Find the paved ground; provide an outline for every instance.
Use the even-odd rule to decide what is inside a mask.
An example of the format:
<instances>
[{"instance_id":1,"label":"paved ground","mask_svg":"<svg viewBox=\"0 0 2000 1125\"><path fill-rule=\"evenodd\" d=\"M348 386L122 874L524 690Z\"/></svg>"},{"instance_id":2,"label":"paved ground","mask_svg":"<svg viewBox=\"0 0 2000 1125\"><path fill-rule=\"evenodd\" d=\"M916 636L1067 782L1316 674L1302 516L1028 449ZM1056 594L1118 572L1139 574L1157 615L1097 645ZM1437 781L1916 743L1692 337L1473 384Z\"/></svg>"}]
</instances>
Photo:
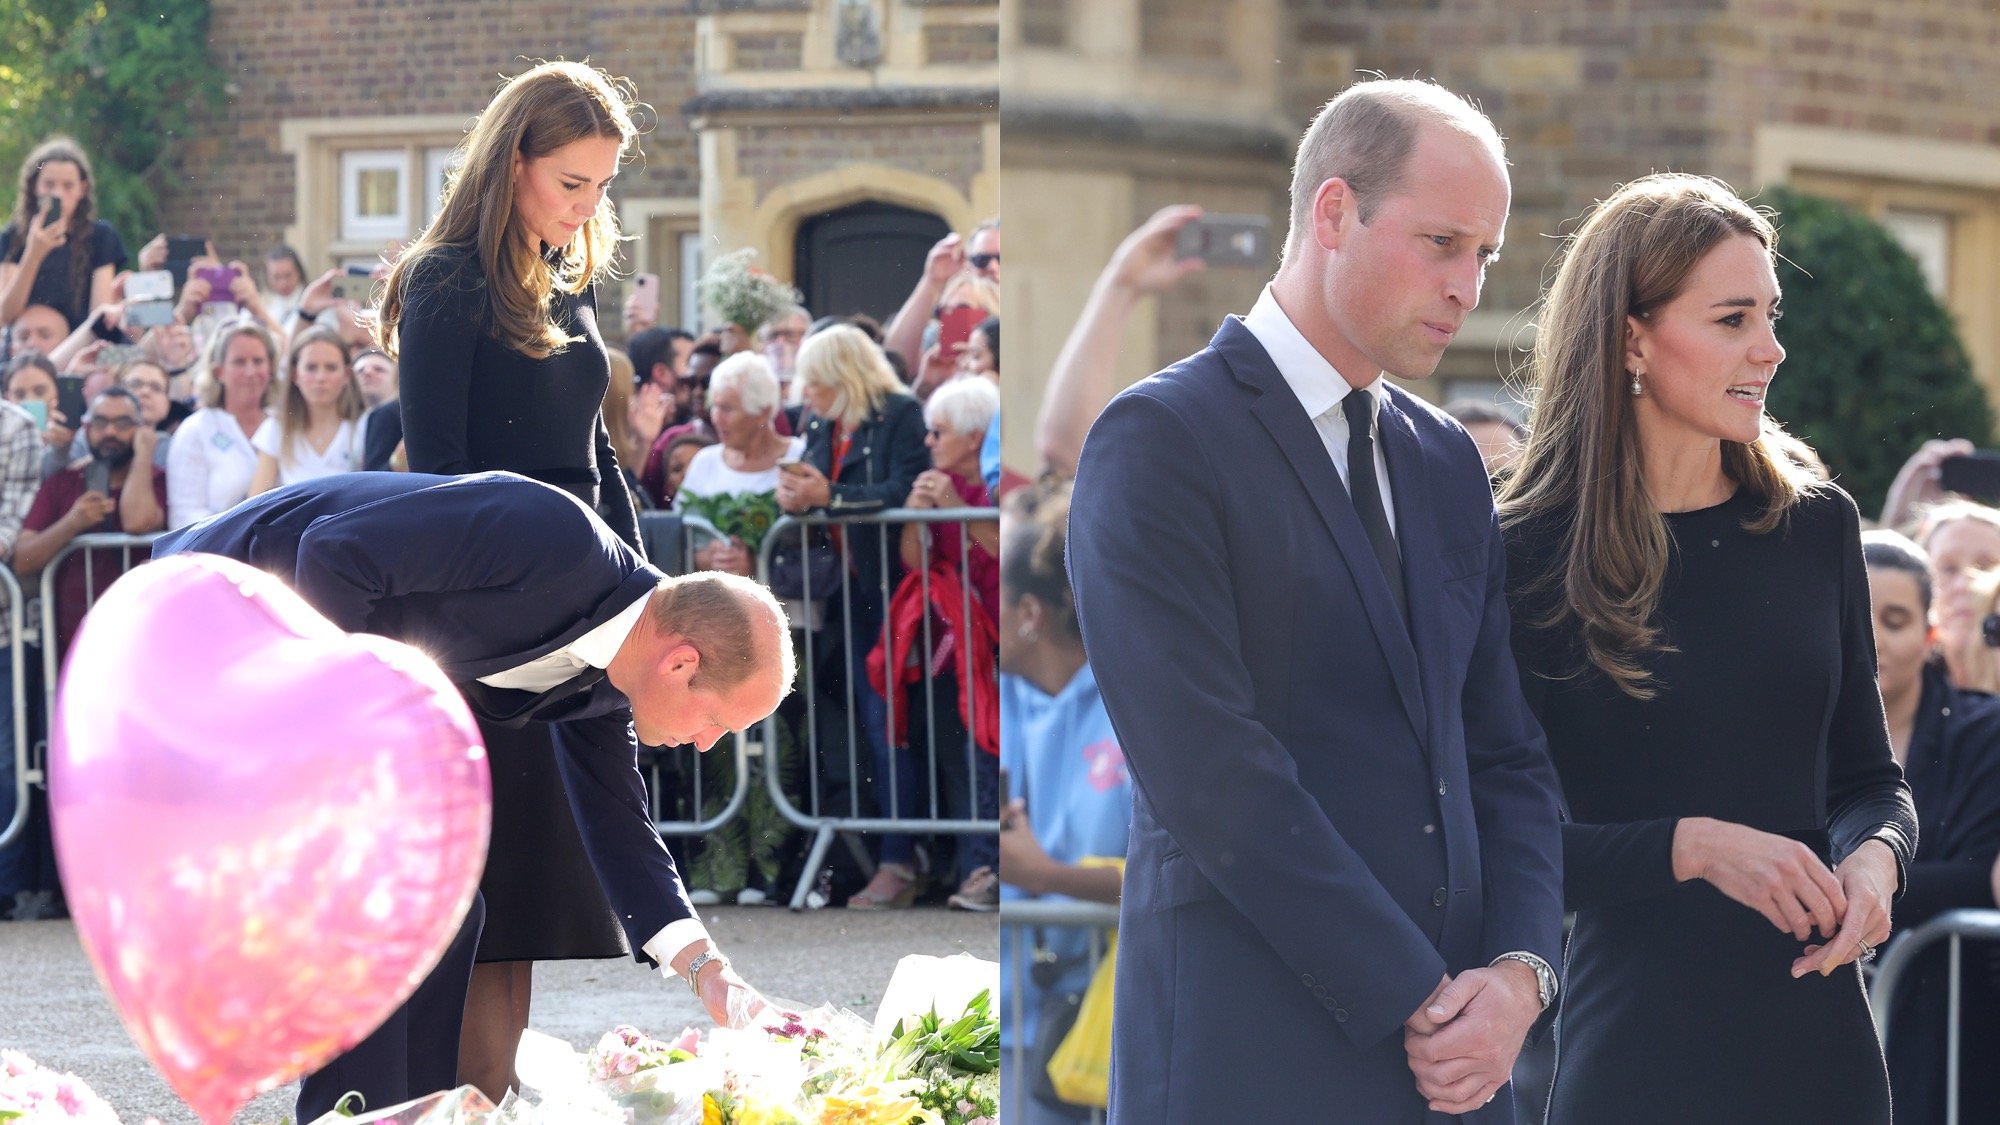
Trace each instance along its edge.
<instances>
[{"instance_id":1,"label":"paved ground","mask_svg":"<svg viewBox=\"0 0 2000 1125\"><path fill-rule=\"evenodd\" d=\"M797 913L775 908L711 908L706 914L711 932L748 980L774 997L806 1004L832 1002L870 1016L899 958L908 952L944 955L961 952L998 960L998 930L996 917L927 909L869 914L833 910ZM0 1045L20 1049L44 1064L79 1074L133 1125L153 1113L166 1125L191 1125L195 1121L129 1039L101 992L69 922L0 923L0 962L10 978L0 990ZM705 1020L688 991L629 961L579 961L538 965L532 1027L585 1048L620 1021L662 1033ZM289 1115L293 1090L266 1095L238 1117L239 1122L276 1123Z\"/></svg>"}]
</instances>

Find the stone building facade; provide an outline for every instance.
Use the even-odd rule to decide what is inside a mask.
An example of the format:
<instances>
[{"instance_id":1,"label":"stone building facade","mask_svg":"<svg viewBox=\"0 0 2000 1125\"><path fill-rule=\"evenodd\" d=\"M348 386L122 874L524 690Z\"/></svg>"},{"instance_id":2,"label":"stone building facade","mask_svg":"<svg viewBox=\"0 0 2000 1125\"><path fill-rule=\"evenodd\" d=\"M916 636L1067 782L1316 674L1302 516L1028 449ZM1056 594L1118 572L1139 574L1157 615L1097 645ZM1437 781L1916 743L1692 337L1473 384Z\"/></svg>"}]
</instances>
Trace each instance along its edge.
<instances>
[{"instance_id":1,"label":"stone building facade","mask_svg":"<svg viewBox=\"0 0 2000 1125\"><path fill-rule=\"evenodd\" d=\"M679 3L613 0L587 6L527 0L213 0L210 55L229 76L227 107L185 144L163 213L172 232L212 236L221 252L250 261L280 241L298 247L311 269L377 258L390 241L411 238L431 216L453 149L504 78L542 59L583 59L626 79L648 108L641 155L622 170L611 194L631 242L628 269L662 274L665 323L696 322L692 283L715 254L752 246L763 269L792 281L813 223L848 208L868 223L966 230L998 209L997 6L990 0L683 0ZM891 261L855 257L854 263L913 277L922 257L906 231Z\"/></svg>"},{"instance_id":2,"label":"stone building facade","mask_svg":"<svg viewBox=\"0 0 2000 1125\"><path fill-rule=\"evenodd\" d=\"M1477 311L1425 393L1494 395L1530 340L1529 311L1560 234L1617 184L1658 169L1716 174L1746 193L1780 182L1849 201L1881 220L1914 252L1957 321L1981 380L2000 386L2000 13L1974 0L1556 0L1531 6L1500 0L1390 0L1362 5L1335 0L1019 0L1002 26L1011 258L1008 299L1016 324L1007 391L1010 417L1031 416L1046 372L1094 276L1122 236L1161 204L1180 201L1269 215L1279 243L1286 225L1291 147L1316 109L1364 71L1427 76L1477 100L1508 137L1515 197L1504 251ZM1121 375L1134 379L1202 345L1226 312L1246 310L1268 273L1238 270L1203 275L1142 311L1129 333ZM1006 446L1010 462L1030 468L1034 455L1026 427L1015 427Z\"/></svg>"}]
</instances>

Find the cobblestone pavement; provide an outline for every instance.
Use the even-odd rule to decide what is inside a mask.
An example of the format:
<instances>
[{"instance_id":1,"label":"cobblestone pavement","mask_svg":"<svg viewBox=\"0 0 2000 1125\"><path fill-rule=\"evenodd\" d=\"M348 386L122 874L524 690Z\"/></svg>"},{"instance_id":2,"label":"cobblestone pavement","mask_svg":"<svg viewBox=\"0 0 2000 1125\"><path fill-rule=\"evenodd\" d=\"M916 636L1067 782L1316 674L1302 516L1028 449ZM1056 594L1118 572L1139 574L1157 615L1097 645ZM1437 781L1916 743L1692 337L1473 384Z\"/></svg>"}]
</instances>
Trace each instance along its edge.
<instances>
[{"instance_id":1,"label":"cobblestone pavement","mask_svg":"<svg viewBox=\"0 0 2000 1125\"><path fill-rule=\"evenodd\" d=\"M997 961L998 929L995 916L926 909L865 913L830 910L795 914L780 908L710 908L705 915L710 932L748 980L773 997L805 1004L832 1002L870 1016L900 957L909 953L944 955L962 952ZM0 923L0 962L9 978L0 991L0 1045L22 1050L41 1063L80 1075L132 1125L152 1114L166 1125L193 1125L195 1118L175 1097L125 1033L98 984L69 922ZM658 1033L705 1021L689 991L632 961L549 962L537 966L531 1027L586 1048L603 1032L623 1021ZM295 1087L261 1097L237 1117L241 1123L277 1123L289 1115Z\"/></svg>"}]
</instances>

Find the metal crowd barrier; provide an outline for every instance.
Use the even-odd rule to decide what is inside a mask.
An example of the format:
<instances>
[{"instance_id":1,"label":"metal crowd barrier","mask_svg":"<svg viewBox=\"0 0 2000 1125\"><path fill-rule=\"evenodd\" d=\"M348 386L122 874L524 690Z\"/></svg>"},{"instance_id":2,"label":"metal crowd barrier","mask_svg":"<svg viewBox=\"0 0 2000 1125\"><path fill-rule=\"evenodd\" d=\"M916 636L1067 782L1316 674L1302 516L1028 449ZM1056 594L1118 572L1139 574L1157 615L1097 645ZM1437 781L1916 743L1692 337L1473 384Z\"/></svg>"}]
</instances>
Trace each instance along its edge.
<instances>
[{"instance_id":1,"label":"metal crowd barrier","mask_svg":"<svg viewBox=\"0 0 2000 1125\"><path fill-rule=\"evenodd\" d=\"M865 869L868 864L857 833L977 834L998 832L997 806L993 819L945 816L939 789L939 748L936 735L938 701L932 657L937 651L929 611L923 615L920 653L926 729L918 772L927 782L926 816L874 815L864 807L861 779L878 767L855 710L853 684L865 680L867 654L893 625L886 614L893 592L888 561L900 556L900 524L956 524L961 561L971 558L970 523L999 520L997 508L893 509L858 516L832 516L822 513L780 517L763 539L758 558L758 579L770 584L774 552L790 543L800 545L802 560L815 529L838 529L839 585L819 592L811 584L810 565L801 565L803 603L826 600L829 617L837 607L843 633L854 611L856 594L851 563L856 535L874 534L883 564L875 593L883 607L885 630L873 638L842 637L842 700L846 717L845 762L848 797L844 807L824 808L821 796L821 748L815 712L819 702L814 640L827 626L809 611L812 626L805 633L798 687L807 703L803 738L806 809L798 808L784 791L779 769L764 770L773 803L784 818L815 836L790 902L791 909L801 909L836 837L842 838ZM906 695L913 699L918 691L902 691L891 668L886 691L887 740L892 749L908 738L897 727ZM974 736L975 721L964 724L965 809L978 810L977 746ZM961 691L973 680L971 646L959 644L953 655ZM961 568L961 620L972 619L972 579ZM889 807L900 811L905 804L892 767L889 777ZM779 717L775 714L764 722L766 747L777 748ZM923 567L920 585L926 606L931 602L929 567ZM930 536L922 536L922 562L929 563ZM943 701L956 714L960 703L956 698Z\"/></svg>"},{"instance_id":2,"label":"metal crowd barrier","mask_svg":"<svg viewBox=\"0 0 2000 1125\"><path fill-rule=\"evenodd\" d=\"M20 585L10 567L0 565L0 593L5 596L9 623L7 641L11 658L12 718L15 810L0 832L0 849L14 843L24 832L30 814L29 795L30 786L44 782L40 746L29 744L28 727L24 631L26 604Z\"/></svg>"},{"instance_id":3,"label":"metal crowd barrier","mask_svg":"<svg viewBox=\"0 0 2000 1125\"><path fill-rule=\"evenodd\" d=\"M84 609L86 613L101 593L96 580L97 549L119 550L121 566L112 579L135 566L149 560L151 544L161 533L138 535L118 533L93 533L77 536L54 555L40 572L40 591L44 702L43 744L46 744L48 725L54 716L60 663L64 654L60 649L63 626L57 583L65 563L71 556L81 553L84 576ZM146 557L134 561L134 551L146 549ZM78 622L68 622L72 634Z\"/></svg>"},{"instance_id":4,"label":"metal crowd barrier","mask_svg":"<svg viewBox=\"0 0 2000 1125\"><path fill-rule=\"evenodd\" d=\"M1119 908L1109 904L1072 900L1007 900L998 915L1003 932L1003 956L1001 1009L1007 1057L1003 1072L1009 1076L1008 1096L1003 1098L1001 1125L1013 1125L1021 1100L1027 1096L1029 1043L1020 1035L1029 1003L1039 1003L1041 997L1027 978L1032 958L1032 945L1024 947L1023 942L1032 942L1034 930L1087 930L1087 968L1093 978L1106 949L1105 934L1118 926ZM1095 1125L1101 1125L1106 1113L1093 1107L1088 1118ZM1004 939L1011 935L1011 947Z\"/></svg>"},{"instance_id":5,"label":"metal crowd barrier","mask_svg":"<svg viewBox=\"0 0 2000 1125\"><path fill-rule=\"evenodd\" d=\"M719 811L709 811L704 779L706 756L690 747L653 749L644 769L656 832L666 835L699 836L715 831L740 814L748 798L750 749L739 731L733 742L734 785ZM664 510L647 510L639 513L640 534L651 562L669 575L685 574L697 569L694 559L698 549L727 539L711 522L699 516ZM683 809L669 805L669 793L681 793L689 804ZM669 775L687 778L685 784L667 785Z\"/></svg>"},{"instance_id":6,"label":"metal crowd barrier","mask_svg":"<svg viewBox=\"0 0 2000 1125\"><path fill-rule=\"evenodd\" d=\"M1948 997L1946 1075L1946 1120L1949 1125L1959 1125L1960 1115L1962 946L1965 940L2000 941L2000 910L1959 909L1944 913L1897 936L1883 952L1874 972L1871 990L1879 1038L1886 1050L1897 992L1917 956L1940 940L1948 941ZM1991 1065L1991 1060L1979 1060L1977 1065Z\"/></svg>"}]
</instances>

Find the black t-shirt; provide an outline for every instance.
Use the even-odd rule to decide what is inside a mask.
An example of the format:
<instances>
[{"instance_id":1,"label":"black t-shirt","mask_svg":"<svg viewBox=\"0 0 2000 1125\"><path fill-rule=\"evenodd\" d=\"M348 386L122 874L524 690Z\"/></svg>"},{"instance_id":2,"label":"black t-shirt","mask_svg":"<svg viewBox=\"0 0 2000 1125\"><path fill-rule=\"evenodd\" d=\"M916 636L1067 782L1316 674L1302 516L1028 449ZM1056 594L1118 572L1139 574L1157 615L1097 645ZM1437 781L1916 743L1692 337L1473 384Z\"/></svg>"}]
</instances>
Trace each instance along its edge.
<instances>
[{"instance_id":1,"label":"black t-shirt","mask_svg":"<svg viewBox=\"0 0 2000 1125\"><path fill-rule=\"evenodd\" d=\"M62 312L73 328L89 315L90 295L88 281L80 294L74 289L70 263L75 241L73 236L71 243L53 249L43 261L31 289L28 303L46 305ZM91 271L108 264L116 270L124 268L128 254L117 232L104 220L95 220L92 227L89 247ZM19 228L11 222L0 228L0 262L19 262Z\"/></svg>"}]
</instances>

